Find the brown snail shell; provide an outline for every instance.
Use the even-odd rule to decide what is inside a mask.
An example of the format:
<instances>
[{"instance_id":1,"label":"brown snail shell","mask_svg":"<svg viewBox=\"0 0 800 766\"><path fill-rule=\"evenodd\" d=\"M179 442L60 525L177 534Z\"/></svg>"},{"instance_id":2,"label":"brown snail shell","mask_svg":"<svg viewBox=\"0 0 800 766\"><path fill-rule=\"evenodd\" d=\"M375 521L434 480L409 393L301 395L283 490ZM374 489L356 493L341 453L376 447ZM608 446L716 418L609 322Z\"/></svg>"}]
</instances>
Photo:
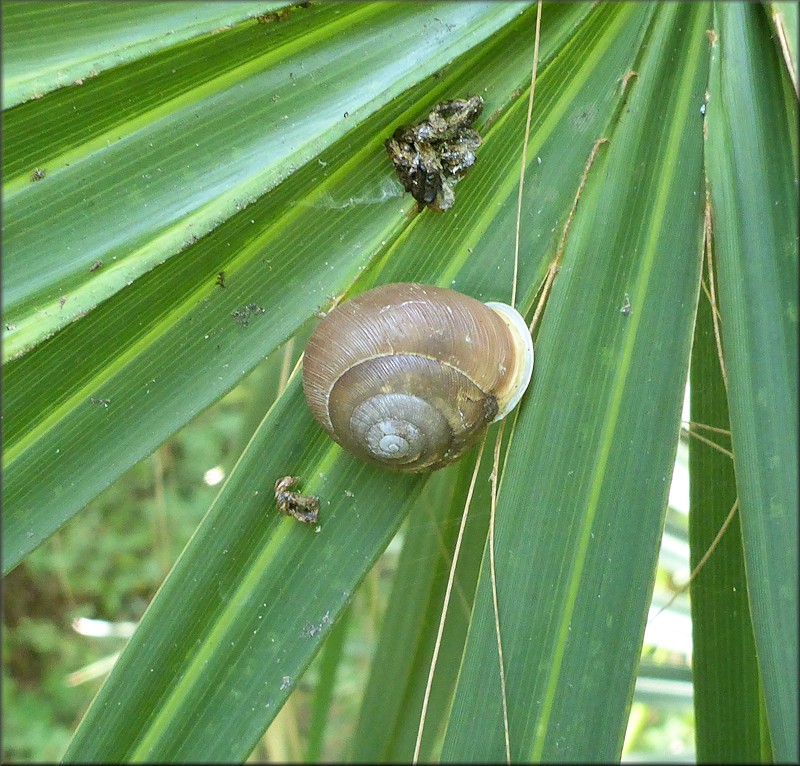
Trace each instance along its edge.
<instances>
[{"instance_id":1,"label":"brown snail shell","mask_svg":"<svg viewBox=\"0 0 800 766\"><path fill-rule=\"evenodd\" d=\"M393 283L374 288L335 308L320 322L310 338L303 361L303 386L311 412L331 437L351 453L397 471L434 471L460 458L484 432L490 423L503 417L518 403L529 382L533 365L533 346L524 320L512 307L494 303L486 304L454 291L416 283Z\"/></svg>"}]
</instances>

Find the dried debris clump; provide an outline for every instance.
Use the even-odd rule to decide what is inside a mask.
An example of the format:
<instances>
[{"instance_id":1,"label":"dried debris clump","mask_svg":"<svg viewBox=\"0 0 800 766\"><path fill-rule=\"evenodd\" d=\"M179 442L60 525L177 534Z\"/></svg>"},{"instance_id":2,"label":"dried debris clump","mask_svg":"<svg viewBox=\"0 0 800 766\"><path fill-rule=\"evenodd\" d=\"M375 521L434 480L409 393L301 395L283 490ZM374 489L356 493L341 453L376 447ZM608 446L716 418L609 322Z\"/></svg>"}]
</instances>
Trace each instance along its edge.
<instances>
[{"instance_id":1,"label":"dried debris clump","mask_svg":"<svg viewBox=\"0 0 800 766\"><path fill-rule=\"evenodd\" d=\"M434 210L443 211L451 208L454 202L454 187L476 160L475 152L482 142L480 135L471 126L483 109L483 99L477 95L464 99L455 99L441 102L434 107L427 119L415 125L400 126L385 144L398 176L405 189L417 200L419 211L426 206Z\"/></svg>"}]
</instances>

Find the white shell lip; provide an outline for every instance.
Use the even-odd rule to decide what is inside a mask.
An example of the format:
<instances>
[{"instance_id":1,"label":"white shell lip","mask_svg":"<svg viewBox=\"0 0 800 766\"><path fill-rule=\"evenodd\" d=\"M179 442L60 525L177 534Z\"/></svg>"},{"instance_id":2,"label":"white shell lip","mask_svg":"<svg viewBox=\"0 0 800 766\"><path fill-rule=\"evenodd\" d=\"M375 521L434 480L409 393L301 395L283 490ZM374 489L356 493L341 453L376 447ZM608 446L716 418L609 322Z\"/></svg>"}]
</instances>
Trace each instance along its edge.
<instances>
[{"instance_id":1,"label":"white shell lip","mask_svg":"<svg viewBox=\"0 0 800 766\"><path fill-rule=\"evenodd\" d=\"M516 309L509 305L497 302L489 302L484 305L495 311L506 323L515 338L517 347L520 351L522 363L518 366L515 384L509 392L507 402L501 402L497 415L492 422L499 421L515 408L526 391L531 379L534 362L534 352L532 338L524 318Z\"/></svg>"}]
</instances>

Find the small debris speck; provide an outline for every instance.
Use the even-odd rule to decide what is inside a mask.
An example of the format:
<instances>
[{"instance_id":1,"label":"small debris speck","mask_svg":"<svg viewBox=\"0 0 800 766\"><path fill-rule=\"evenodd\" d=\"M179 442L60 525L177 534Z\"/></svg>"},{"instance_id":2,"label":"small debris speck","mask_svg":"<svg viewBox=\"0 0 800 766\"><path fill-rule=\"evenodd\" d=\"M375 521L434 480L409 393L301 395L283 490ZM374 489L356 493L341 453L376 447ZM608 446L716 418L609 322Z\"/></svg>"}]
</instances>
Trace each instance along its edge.
<instances>
[{"instance_id":1,"label":"small debris speck","mask_svg":"<svg viewBox=\"0 0 800 766\"><path fill-rule=\"evenodd\" d=\"M291 7L287 7L282 9L279 11L269 13L256 16L256 19L259 24L266 24L274 22L279 22L285 20L291 12Z\"/></svg>"},{"instance_id":2,"label":"small debris speck","mask_svg":"<svg viewBox=\"0 0 800 766\"><path fill-rule=\"evenodd\" d=\"M274 490L277 507L280 512L290 516L301 522L314 524L318 521L319 503L319 497L312 495L305 495L291 489L300 481L298 476L283 476L276 481Z\"/></svg>"},{"instance_id":3,"label":"small debris speck","mask_svg":"<svg viewBox=\"0 0 800 766\"><path fill-rule=\"evenodd\" d=\"M237 322L243 326L247 326L252 315L265 313L265 309L262 307L254 303L250 303L235 310L231 315Z\"/></svg>"}]
</instances>

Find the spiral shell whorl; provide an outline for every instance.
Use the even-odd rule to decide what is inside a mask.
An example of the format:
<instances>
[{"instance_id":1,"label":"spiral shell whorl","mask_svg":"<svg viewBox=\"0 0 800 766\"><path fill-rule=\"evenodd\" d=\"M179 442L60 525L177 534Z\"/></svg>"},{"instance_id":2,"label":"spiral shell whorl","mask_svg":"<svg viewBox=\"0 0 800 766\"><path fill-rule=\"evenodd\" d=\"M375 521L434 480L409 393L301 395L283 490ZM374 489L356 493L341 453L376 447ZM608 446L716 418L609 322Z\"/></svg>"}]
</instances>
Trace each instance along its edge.
<instances>
[{"instance_id":1,"label":"spiral shell whorl","mask_svg":"<svg viewBox=\"0 0 800 766\"><path fill-rule=\"evenodd\" d=\"M388 393L372 397L356 407L350 419L350 426L370 458L385 461L392 461L399 465L414 463L424 454L439 454L447 448L446 437L450 428L440 413L426 401L416 396L398 393Z\"/></svg>"},{"instance_id":2,"label":"spiral shell whorl","mask_svg":"<svg viewBox=\"0 0 800 766\"><path fill-rule=\"evenodd\" d=\"M415 354L392 354L388 353L354 365L334 381L328 396L327 413L331 419L332 435L346 448L365 459L379 462L400 470L424 470L444 457L459 454L469 445L472 430L487 424L484 393L459 370L438 360ZM393 434L408 440L407 448L396 444L396 449L381 450L377 433ZM368 434L372 434L372 443L368 439Z\"/></svg>"}]
</instances>

